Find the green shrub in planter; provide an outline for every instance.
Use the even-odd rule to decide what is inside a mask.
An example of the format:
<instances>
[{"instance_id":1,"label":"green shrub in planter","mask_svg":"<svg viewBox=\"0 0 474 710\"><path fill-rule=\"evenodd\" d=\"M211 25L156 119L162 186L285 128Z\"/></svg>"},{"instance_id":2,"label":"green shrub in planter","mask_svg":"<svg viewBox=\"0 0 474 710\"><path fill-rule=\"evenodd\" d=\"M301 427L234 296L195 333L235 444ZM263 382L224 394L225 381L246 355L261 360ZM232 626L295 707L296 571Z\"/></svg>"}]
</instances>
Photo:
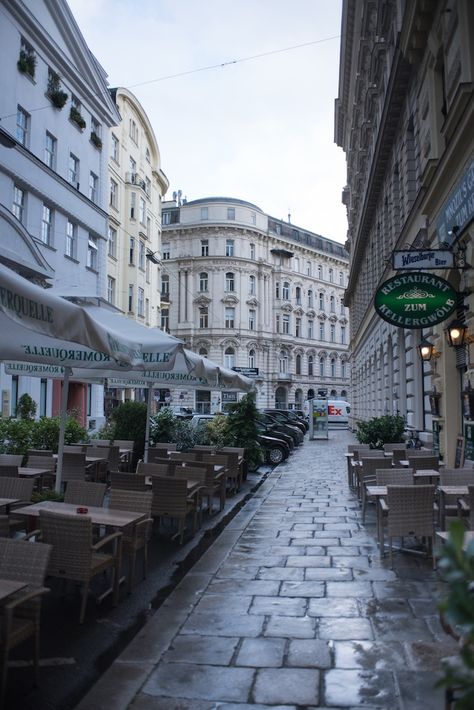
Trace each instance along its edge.
<instances>
[{"instance_id":1,"label":"green shrub in planter","mask_svg":"<svg viewBox=\"0 0 474 710\"><path fill-rule=\"evenodd\" d=\"M29 420L34 419L37 409L36 403L29 394L25 393L19 399L17 405L16 411L17 417L21 419L25 419Z\"/></svg>"},{"instance_id":2,"label":"green shrub in planter","mask_svg":"<svg viewBox=\"0 0 474 710\"><path fill-rule=\"evenodd\" d=\"M121 440L134 440L134 454L135 460L142 459L144 450L145 434L147 411L147 406L144 402L129 401L121 404L112 410L111 417L114 428L114 438Z\"/></svg>"},{"instance_id":3,"label":"green shrub in planter","mask_svg":"<svg viewBox=\"0 0 474 710\"><path fill-rule=\"evenodd\" d=\"M357 439L361 443L370 444L371 448L381 449L385 443L401 443L403 440L403 434L406 427L405 419L399 415L385 415L380 417L376 417L364 422L357 422L357 430L355 434Z\"/></svg>"},{"instance_id":4,"label":"green shrub in planter","mask_svg":"<svg viewBox=\"0 0 474 710\"><path fill-rule=\"evenodd\" d=\"M258 413L255 402L255 398L253 394L246 394L240 401L229 406L228 410L226 439L225 446L245 447L245 459L253 470L263 462L263 456L261 448L258 442L258 432L256 424Z\"/></svg>"}]
</instances>

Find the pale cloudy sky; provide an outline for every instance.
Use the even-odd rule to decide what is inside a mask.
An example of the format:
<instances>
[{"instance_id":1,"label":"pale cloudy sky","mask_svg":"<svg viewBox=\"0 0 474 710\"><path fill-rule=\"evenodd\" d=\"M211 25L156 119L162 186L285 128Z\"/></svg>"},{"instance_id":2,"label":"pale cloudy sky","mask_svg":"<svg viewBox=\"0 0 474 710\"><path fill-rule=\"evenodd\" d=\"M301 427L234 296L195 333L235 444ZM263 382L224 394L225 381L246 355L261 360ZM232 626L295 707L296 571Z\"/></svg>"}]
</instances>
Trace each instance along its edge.
<instances>
[{"instance_id":1,"label":"pale cloudy sky","mask_svg":"<svg viewBox=\"0 0 474 710\"><path fill-rule=\"evenodd\" d=\"M161 153L162 168L171 182L167 197L180 188L188 200L211 196L228 196L251 201L276 218L286 219L290 210L293 224L344 243L348 226L341 196L346 176L344 153L334 143L334 100L337 96L342 0L154 0L69 0L70 7L89 46L108 74L110 85L127 87L136 95L152 123ZM247 58L312 42L314 44L253 59ZM192 72L215 64L217 68ZM167 80L163 77L190 72ZM224 66L219 65L242 59L246 60Z\"/></svg>"}]
</instances>

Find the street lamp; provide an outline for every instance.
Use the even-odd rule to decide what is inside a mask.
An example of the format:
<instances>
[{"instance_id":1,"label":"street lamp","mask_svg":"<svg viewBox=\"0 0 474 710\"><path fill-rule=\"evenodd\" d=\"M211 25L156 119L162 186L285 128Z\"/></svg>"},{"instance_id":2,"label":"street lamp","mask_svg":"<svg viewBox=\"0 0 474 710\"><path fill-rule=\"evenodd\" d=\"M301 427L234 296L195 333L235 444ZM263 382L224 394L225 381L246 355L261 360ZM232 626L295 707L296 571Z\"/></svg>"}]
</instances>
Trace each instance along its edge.
<instances>
[{"instance_id":1,"label":"street lamp","mask_svg":"<svg viewBox=\"0 0 474 710\"><path fill-rule=\"evenodd\" d=\"M459 321L460 320L455 319L448 325L445 332L447 337L448 343L450 347L462 347L467 341L467 326Z\"/></svg>"}]
</instances>

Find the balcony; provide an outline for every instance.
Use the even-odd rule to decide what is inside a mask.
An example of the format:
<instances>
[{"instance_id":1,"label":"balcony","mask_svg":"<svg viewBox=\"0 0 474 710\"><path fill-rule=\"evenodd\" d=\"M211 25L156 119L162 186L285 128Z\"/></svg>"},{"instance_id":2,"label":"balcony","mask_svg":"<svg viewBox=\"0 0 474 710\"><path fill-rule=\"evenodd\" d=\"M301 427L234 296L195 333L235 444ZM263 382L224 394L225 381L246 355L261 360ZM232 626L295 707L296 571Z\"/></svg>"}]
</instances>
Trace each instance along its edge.
<instances>
[{"instance_id":1,"label":"balcony","mask_svg":"<svg viewBox=\"0 0 474 710\"><path fill-rule=\"evenodd\" d=\"M127 172L125 176L125 182L139 187L144 190L147 195L147 188L145 180L140 177L138 173L134 172Z\"/></svg>"},{"instance_id":2,"label":"balcony","mask_svg":"<svg viewBox=\"0 0 474 710\"><path fill-rule=\"evenodd\" d=\"M290 383L292 380L292 375L291 373L283 372L279 372L277 373L276 374L276 380L279 382Z\"/></svg>"}]
</instances>

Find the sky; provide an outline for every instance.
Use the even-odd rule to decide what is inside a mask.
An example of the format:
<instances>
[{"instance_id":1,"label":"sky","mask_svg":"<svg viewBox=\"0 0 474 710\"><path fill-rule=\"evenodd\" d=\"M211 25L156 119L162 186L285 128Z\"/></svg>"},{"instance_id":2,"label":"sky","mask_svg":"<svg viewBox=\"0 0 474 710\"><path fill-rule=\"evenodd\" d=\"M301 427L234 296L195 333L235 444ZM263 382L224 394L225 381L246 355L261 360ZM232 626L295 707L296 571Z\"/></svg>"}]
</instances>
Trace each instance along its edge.
<instances>
[{"instance_id":1,"label":"sky","mask_svg":"<svg viewBox=\"0 0 474 710\"><path fill-rule=\"evenodd\" d=\"M161 156L161 167L171 183L166 198L179 189L188 201L213 196L225 196L250 201L275 218L288 220L300 227L343 243L347 232L346 211L340 200L346 180L345 155L334 143L334 101L338 94L341 11L341 0L143 0L67 0L88 45L109 76L110 87L127 87L138 98L154 129Z\"/></svg>"}]
</instances>

